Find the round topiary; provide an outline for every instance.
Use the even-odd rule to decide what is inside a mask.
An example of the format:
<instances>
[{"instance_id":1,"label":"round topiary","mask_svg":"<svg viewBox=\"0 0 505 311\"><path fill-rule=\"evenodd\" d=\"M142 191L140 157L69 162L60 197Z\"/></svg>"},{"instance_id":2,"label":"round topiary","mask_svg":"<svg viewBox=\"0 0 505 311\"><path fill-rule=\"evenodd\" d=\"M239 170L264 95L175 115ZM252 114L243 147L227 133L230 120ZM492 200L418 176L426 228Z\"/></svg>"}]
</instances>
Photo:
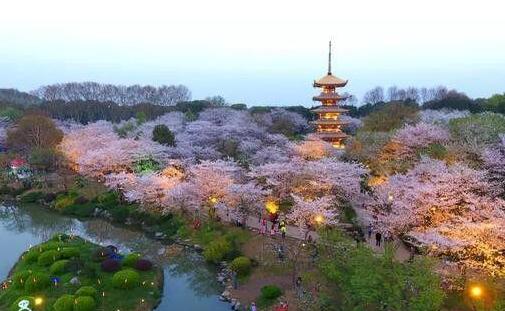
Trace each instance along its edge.
<instances>
[{"instance_id":1,"label":"round topiary","mask_svg":"<svg viewBox=\"0 0 505 311\"><path fill-rule=\"evenodd\" d=\"M27 300L29 303L28 308L29 308L34 311L38 309L34 309L35 305L35 301L34 297L28 296L24 296L15 300L10 307L9 311L18 311L21 309L19 305L20 302L24 300Z\"/></svg>"},{"instance_id":2,"label":"round topiary","mask_svg":"<svg viewBox=\"0 0 505 311\"><path fill-rule=\"evenodd\" d=\"M64 242L56 241L50 241L40 245L38 248L43 252L51 250L61 250L65 245L65 243Z\"/></svg>"},{"instance_id":3,"label":"round topiary","mask_svg":"<svg viewBox=\"0 0 505 311\"><path fill-rule=\"evenodd\" d=\"M31 293L42 290L50 286L51 284L51 280L48 274L41 272L34 272L29 276L25 282L24 290L30 293Z\"/></svg>"},{"instance_id":4,"label":"round topiary","mask_svg":"<svg viewBox=\"0 0 505 311\"><path fill-rule=\"evenodd\" d=\"M139 270L140 271L149 271L151 270L153 265L152 262L146 259L139 259L135 264L135 269Z\"/></svg>"},{"instance_id":5,"label":"round topiary","mask_svg":"<svg viewBox=\"0 0 505 311\"><path fill-rule=\"evenodd\" d=\"M90 286L84 286L77 290L75 294L78 296L87 296L91 297L96 298L98 293L96 289L94 287Z\"/></svg>"},{"instance_id":6,"label":"round topiary","mask_svg":"<svg viewBox=\"0 0 505 311\"><path fill-rule=\"evenodd\" d=\"M60 256L59 252L55 250L49 250L40 254L37 260L37 263L42 266L48 266L52 264L61 257L58 256Z\"/></svg>"},{"instance_id":7,"label":"round topiary","mask_svg":"<svg viewBox=\"0 0 505 311\"><path fill-rule=\"evenodd\" d=\"M74 309L74 304L75 296L66 294L58 298L54 304L52 308L56 311L73 311Z\"/></svg>"},{"instance_id":8,"label":"round topiary","mask_svg":"<svg viewBox=\"0 0 505 311\"><path fill-rule=\"evenodd\" d=\"M130 267L134 267L136 263L141 257L142 256L138 253L128 253L124 258L122 262L123 266Z\"/></svg>"},{"instance_id":9,"label":"round topiary","mask_svg":"<svg viewBox=\"0 0 505 311\"><path fill-rule=\"evenodd\" d=\"M135 271L130 269L126 269L115 273L112 279L112 284L115 288L122 289L130 289L134 288L138 286L140 280L140 276L138 272Z\"/></svg>"},{"instance_id":10,"label":"round topiary","mask_svg":"<svg viewBox=\"0 0 505 311\"><path fill-rule=\"evenodd\" d=\"M49 270L49 272L53 275L58 275L62 274L66 272L66 268L69 262L69 260L58 260L52 264Z\"/></svg>"},{"instance_id":11,"label":"round topiary","mask_svg":"<svg viewBox=\"0 0 505 311\"><path fill-rule=\"evenodd\" d=\"M243 276L248 275L251 269L251 261L248 257L242 256L236 258L231 262L230 266L231 270L232 270L236 272L238 276Z\"/></svg>"},{"instance_id":12,"label":"round topiary","mask_svg":"<svg viewBox=\"0 0 505 311\"><path fill-rule=\"evenodd\" d=\"M20 289L24 288L26 282L28 278L32 275L32 271L30 270L25 270L23 271L17 272L13 275L12 280L12 286L15 288Z\"/></svg>"},{"instance_id":13,"label":"round topiary","mask_svg":"<svg viewBox=\"0 0 505 311\"><path fill-rule=\"evenodd\" d=\"M78 248L74 247L63 247L60 252L60 258L68 259L81 256L80 255L80 251Z\"/></svg>"},{"instance_id":14,"label":"round topiary","mask_svg":"<svg viewBox=\"0 0 505 311\"><path fill-rule=\"evenodd\" d=\"M105 272L115 272L119 270L120 270L120 262L114 259L105 259L101 264L101 269Z\"/></svg>"},{"instance_id":15,"label":"round topiary","mask_svg":"<svg viewBox=\"0 0 505 311\"><path fill-rule=\"evenodd\" d=\"M88 296L80 296L75 299L74 304L74 311L94 311L96 306L95 300L92 297Z\"/></svg>"},{"instance_id":16,"label":"round topiary","mask_svg":"<svg viewBox=\"0 0 505 311\"><path fill-rule=\"evenodd\" d=\"M274 285L267 285L263 287L262 287L260 291L261 293L261 297L262 297L268 300L272 300L277 298L282 295L282 291L278 286Z\"/></svg>"},{"instance_id":17,"label":"round topiary","mask_svg":"<svg viewBox=\"0 0 505 311\"><path fill-rule=\"evenodd\" d=\"M37 250L33 249L28 251L23 255L23 258L24 262L29 264L32 263L36 262L38 258L41 253Z\"/></svg>"}]
</instances>

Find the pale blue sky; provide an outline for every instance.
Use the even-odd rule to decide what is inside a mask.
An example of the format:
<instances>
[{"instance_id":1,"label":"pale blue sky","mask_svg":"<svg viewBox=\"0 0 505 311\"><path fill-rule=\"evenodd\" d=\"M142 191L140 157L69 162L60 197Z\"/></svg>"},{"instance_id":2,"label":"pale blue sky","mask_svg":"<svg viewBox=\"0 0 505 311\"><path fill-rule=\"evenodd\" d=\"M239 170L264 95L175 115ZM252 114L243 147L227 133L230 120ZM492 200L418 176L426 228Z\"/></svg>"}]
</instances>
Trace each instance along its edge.
<instances>
[{"instance_id":1,"label":"pale blue sky","mask_svg":"<svg viewBox=\"0 0 505 311\"><path fill-rule=\"evenodd\" d=\"M231 102L244 102L250 104L312 105L311 96L316 92L311 86L312 80L326 73L327 40L334 40L334 74L350 81L346 90L359 96L376 85L433 86L440 84L463 91L474 98L505 91L505 6L498 1L385 0L381 1L294 1L274 0L238 1L221 0L207 1L186 0L174 1L102 1L97 0L55 1L17 0L3 3L0 24L0 87L12 87L27 91L44 84L73 81L93 81L122 84L186 84L191 90L195 99L211 95L222 95Z\"/></svg>"}]
</instances>

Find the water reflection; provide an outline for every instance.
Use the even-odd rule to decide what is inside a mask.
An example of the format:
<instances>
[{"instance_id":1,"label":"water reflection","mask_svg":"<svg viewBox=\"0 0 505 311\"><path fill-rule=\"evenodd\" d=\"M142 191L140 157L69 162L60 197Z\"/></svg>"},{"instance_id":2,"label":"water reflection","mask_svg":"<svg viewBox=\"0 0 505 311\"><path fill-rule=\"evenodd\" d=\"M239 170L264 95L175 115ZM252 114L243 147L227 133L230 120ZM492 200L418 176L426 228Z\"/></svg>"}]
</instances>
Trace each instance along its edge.
<instances>
[{"instance_id":1,"label":"water reflection","mask_svg":"<svg viewBox=\"0 0 505 311\"><path fill-rule=\"evenodd\" d=\"M168 256L165 251L166 246L158 241L148 238L141 232L118 226L99 220L81 221L55 214L37 206L17 207L12 204L0 205L0 277L1 281L6 278L11 268L24 250L49 238L57 232L73 233L84 237L96 243L104 245L113 244L123 251L139 251L164 267L165 280L164 297L158 310L175 310L179 309L192 310L205 310L214 311L229 310L229 306L218 301L217 295L221 289L215 279L215 273L212 268L204 263L200 255L191 250L183 250L179 256Z\"/></svg>"}]
</instances>

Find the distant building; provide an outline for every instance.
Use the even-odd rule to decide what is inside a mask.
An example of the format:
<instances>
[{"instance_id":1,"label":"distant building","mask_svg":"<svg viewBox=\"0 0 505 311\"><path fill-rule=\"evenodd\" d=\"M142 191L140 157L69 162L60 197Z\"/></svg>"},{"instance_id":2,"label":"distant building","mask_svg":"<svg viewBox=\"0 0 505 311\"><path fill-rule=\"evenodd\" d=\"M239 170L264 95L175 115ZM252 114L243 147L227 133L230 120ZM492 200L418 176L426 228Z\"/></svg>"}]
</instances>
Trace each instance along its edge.
<instances>
[{"instance_id":1,"label":"distant building","mask_svg":"<svg viewBox=\"0 0 505 311\"><path fill-rule=\"evenodd\" d=\"M318 95L313 97L313 101L319 101L322 105L312 110L318 115L317 120L312 122L316 128L316 134L319 138L332 144L332 146L338 149L344 149L344 141L347 136L340 128L348 122L340 120L340 115L348 111L339 107L339 102L346 99L348 96L341 96L336 92L336 88L344 87L348 81L332 75L331 68L331 41L329 45L328 71L327 75L314 82L313 86L317 88L321 88L322 92Z\"/></svg>"}]
</instances>

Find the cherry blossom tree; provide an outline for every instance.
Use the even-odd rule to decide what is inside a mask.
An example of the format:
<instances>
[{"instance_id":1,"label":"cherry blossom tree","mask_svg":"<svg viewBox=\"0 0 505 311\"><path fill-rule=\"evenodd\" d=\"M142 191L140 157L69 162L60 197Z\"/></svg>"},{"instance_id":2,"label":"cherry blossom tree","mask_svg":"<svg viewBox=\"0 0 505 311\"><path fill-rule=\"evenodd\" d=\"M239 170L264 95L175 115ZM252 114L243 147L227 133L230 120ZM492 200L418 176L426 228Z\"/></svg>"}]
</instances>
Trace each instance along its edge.
<instances>
[{"instance_id":1,"label":"cherry blossom tree","mask_svg":"<svg viewBox=\"0 0 505 311\"><path fill-rule=\"evenodd\" d=\"M424 123L433 124L441 124L439 125L448 124L449 120L465 117L471 114L468 110L463 111L459 110L443 109L437 110L429 109L425 109L420 112L420 121Z\"/></svg>"},{"instance_id":2,"label":"cherry blossom tree","mask_svg":"<svg viewBox=\"0 0 505 311\"><path fill-rule=\"evenodd\" d=\"M484 166L487 170L487 175L492 183L496 185L497 193L503 197L505 194L505 134L501 136L501 141L496 146L485 149L482 156L484 162Z\"/></svg>"},{"instance_id":3,"label":"cherry blossom tree","mask_svg":"<svg viewBox=\"0 0 505 311\"><path fill-rule=\"evenodd\" d=\"M270 194L270 191L261 188L253 182L249 182L244 184L231 184L228 188L228 193L224 199L226 203L227 212L230 212L231 216L242 220L242 224L248 215L255 215L259 217L263 214L266 197Z\"/></svg>"},{"instance_id":4,"label":"cherry blossom tree","mask_svg":"<svg viewBox=\"0 0 505 311\"><path fill-rule=\"evenodd\" d=\"M317 225L332 225L337 223L339 213L335 206L333 206L333 198L329 196L325 196L312 200L308 200L296 195L292 195L294 202L293 207L290 212L286 215L286 219L296 224L300 229L304 237L309 229Z\"/></svg>"},{"instance_id":5,"label":"cherry blossom tree","mask_svg":"<svg viewBox=\"0 0 505 311\"><path fill-rule=\"evenodd\" d=\"M295 153L299 156L307 160L316 160L336 154L335 149L328 143L320 139L319 139L312 135L309 135L307 139L293 146Z\"/></svg>"},{"instance_id":6,"label":"cherry blossom tree","mask_svg":"<svg viewBox=\"0 0 505 311\"><path fill-rule=\"evenodd\" d=\"M391 176L388 182L376 187L377 201L369 205L372 214L376 216L379 227L397 234L414 238L437 254L447 254L457 261L468 266L487 270L492 273L497 273L505 263L501 250L505 248L505 212L505 202L494 195L494 185L487 180L486 172L470 168L460 163L449 165L442 161L423 158L420 163L406 173Z\"/></svg>"},{"instance_id":7,"label":"cherry blossom tree","mask_svg":"<svg viewBox=\"0 0 505 311\"><path fill-rule=\"evenodd\" d=\"M442 143L446 142L450 139L450 135L448 130L440 126L421 122L414 125L407 125L397 131L393 137L393 140L395 140L406 147L411 150L415 150L419 148L428 146L429 144L436 143Z\"/></svg>"}]
</instances>

